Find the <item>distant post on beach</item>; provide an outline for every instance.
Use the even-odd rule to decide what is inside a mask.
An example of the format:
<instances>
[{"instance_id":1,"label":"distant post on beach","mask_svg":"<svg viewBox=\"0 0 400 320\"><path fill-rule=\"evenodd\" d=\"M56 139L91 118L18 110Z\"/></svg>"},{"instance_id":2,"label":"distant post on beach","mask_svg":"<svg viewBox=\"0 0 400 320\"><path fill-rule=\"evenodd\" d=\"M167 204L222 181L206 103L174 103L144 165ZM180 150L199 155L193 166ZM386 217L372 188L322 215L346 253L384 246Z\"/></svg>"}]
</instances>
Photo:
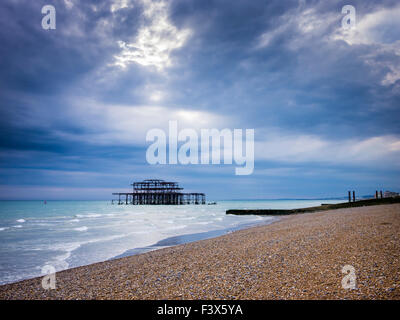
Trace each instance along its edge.
<instances>
[{"instance_id":1,"label":"distant post on beach","mask_svg":"<svg viewBox=\"0 0 400 320\"><path fill-rule=\"evenodd\" d=\"M378 191L376 189L375 198L378 199Z\"/></svg>"},{"instance_id":2,"label":"distant post on beach","mask_svg":"<svg viewBox=\"0 0 400 320\"><path fill-rule=\"evenodd\" d=\"M351 191L348 191L348 201L351 202Z\"/></svg>"},{"instance_id":3,"label":"distant post on beach","mask_svg":"<svg viewBox=\"0 0 400 320\"><path fill-rule=\"evenodd\" d=\"M381 189L380 191L380 195L381 199L383 198L383 194Z\"/></svg>"},{"instance_id":4,"label":"distant post on beach","mask_svg":"<svg viewBox=\"0 0 400 320\"><path fill-rule=\"evenodd\" d=\"M355 202L355 191L353 189L353 202Z\"/></svg>"}]
</instances>

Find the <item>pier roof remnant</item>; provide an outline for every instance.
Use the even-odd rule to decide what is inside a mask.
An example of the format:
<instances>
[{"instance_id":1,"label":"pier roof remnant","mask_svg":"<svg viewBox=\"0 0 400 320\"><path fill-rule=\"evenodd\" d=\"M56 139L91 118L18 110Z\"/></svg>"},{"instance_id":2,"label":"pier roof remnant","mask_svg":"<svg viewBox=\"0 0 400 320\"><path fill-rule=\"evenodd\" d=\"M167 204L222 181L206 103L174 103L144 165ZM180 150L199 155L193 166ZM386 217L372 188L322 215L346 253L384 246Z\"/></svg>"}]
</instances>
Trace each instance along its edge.
<instances>
[{"instance_id":1,"label":"pier roof remnant","mask_svg":"<svg viewBox=\"0 0 400 320\"><path fill-rule=\"evenodd\" d=\"M135 182L131 184L133 188L132 192L126 193L113 193L113 195L118 195L118 204L148 205L165 205L202 204L206 204L205 193L183 193L181 188L177 182L169 182L158 179L148 179L141 182Z\"/></svg>"}]
</instances>

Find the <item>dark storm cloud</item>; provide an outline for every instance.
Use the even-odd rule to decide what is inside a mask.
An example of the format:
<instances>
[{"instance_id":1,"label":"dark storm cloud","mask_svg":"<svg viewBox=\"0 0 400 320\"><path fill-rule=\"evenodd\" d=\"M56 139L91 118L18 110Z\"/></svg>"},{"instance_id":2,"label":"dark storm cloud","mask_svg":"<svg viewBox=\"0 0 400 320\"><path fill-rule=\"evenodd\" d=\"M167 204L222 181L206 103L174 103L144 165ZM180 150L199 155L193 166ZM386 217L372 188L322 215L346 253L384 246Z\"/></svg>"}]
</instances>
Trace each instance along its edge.
<instances>
[{"instance_id":1,"label":"dark storm cloud","mask_svg":"<svg viewBox=\"0 0 400 320\"><path fill-rule=\"evenodd\" d=\"M122 50L117 41L136 45L140 31L155 32L149 25L163 22L163 13L148 17L149 1L128 1L128 6L112 11L113 1L70 1L50 1L57 9L57 30L41 29L41 7L49 1L6 1L0 3L0 125L2 158L0 162L2 181L11 185L28 184L28 180L44 185L90 186L94 184L103 186L122 184L126 178L118 175L118 167L132 175L153 169L146 167L144 143L137 143L137 137L125 138L137 133L134 128L143 125L143 117L132 117L132 126L118 132L116 122L132 115L130 111L138 106L162 105L163 118L168 122L175 109L202 111L231 119L234 127L255 128L260 140L272 135L290 149L292 140L305 141L335 149L340 145L351 146L350 140L366 154L338 160L330 172L320 149L310 149L311 156L304 158L303 154L287 154L277 148L275 162L264 155L256 165L256 172L249 185L262 194L256 185L267 176L280 173L271 180L276 184L282 176L282 190L293 196L294 191L285 185L290 183L310 185L310 190L318 190L317 179L312 187L301 172L316 169L326 181L337 175L341 177L330 191L335 192L350 182L343 177L361 164L369 166L381 156L392 165L400 133L400 92L398 44L400 40L398 30L383 22L376 27L365 22L373 12L385 17L398 9L398 1L355 1L360 33L349 40L340 31L343 1L170 1L167 14L173 38L161 32L160 37L166 37L172 47L162 70L155 65L128 61L123 69L114 65ZM231 182L231 172L211 169L203 171L196 168L158 168L157 175L176 174L183 182L187 177ZM370 185L378 178L399 177L399 171L371 172ZM174 36L183 30L191 30L183 45L176 45ZM388 153L372 154L375 146L384 143ZM367 173L360 169L352 178L360 182ZM124 134L122 148L114 143L120 133ZM99 173L96 177L90 174L72 175L73 171ZM149 49L150 54L158 54L156 44ZM379 37L369 32L380 29ZM348 147L339 151L345 153L352 149ZM315 153L316 161L309 160ZM110 119L114 111L118 116ZM301 160L291 163L291 158ZM291 172L287 177L281 172Z\"/></svg>"},{"instance_id":2,"label":"dark storm cloud","mask_svg":"<svg viewBox=\"0 0 400 320\"><path fill-rule=\"evenodd\" d=\"M207 108L219 108L225 111L234 111L241 114L243 110L252 109L251 113L244 112L250 123L260 125L276 125L320 134L353 135L367 136L382 133L399 133L399 128L392 120L400 118L400 109L392 107L399 104L399 93L391 91L394 86L385 87L379 83L388 70L383 67L376 69L365 63L364 57L377 49L375 45L350 46L342 41L326 41L325 37L340 25L342 16L340 3L324 2L309 2L299 9L298 3L280 2L280 6L275 4L262 6L252 3L255 10L241 2L230 5L223 1L218 9L207 3L200 7L179 2L176 11L177 20L197 21L196 27L200 28L201 38L192 41L193 46L181 53L182 57L190 53L191 76L197 80L191 90L196 93L181 102L188 104L194 100ZM310 35L300 32L296 23L302 12L315 8L315 14L304 17L305 22L313 26L313 19L323 14L337 17L333 22L327 21L321 32L313 31ZM285 29L275 35L268 46L254 50L255 46L262 33L273 33L281 28ZM400 58L392 52L385 57L395 63ZM373 3L367 5L364 1L360 10L364 7L370 8ZM332 132L332 128L339 125L343 128ZM179 17L180 12L186 17Z\"/></svg>"}]
</instances>

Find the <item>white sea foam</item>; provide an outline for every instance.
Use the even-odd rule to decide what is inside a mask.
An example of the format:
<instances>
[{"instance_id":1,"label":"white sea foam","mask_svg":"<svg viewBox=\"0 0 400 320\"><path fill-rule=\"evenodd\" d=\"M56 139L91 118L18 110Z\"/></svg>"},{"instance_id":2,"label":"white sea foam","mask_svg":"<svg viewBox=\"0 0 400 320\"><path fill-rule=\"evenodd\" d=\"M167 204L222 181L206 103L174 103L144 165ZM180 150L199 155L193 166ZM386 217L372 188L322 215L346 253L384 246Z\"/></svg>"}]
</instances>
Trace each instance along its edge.
<instances>
[{"instance_id":1,"label":"white sea foam","mask_svg":"<svg viewBox=\"0 0 400 320\"><path fill-rule=\"evenodd\" d=\"M126 234L121 234L117 235L97 238L86 241L69 243L59 244L41 247L40 249L43 250L64 251L65 252L56 256L51 260L50 260L45 263L55 267L57 271L65 270L70 267L70 265L67 260L70 258L74 251L83 246L89 244L94 243L111 241L120 238L127 236Z\"/></svg>"},{"instance_id":2,"label":"white sea foam","mask_svg":"<svg viewBox=\"0 0 400 320\"><path fill-rule=\"evenodd\" d=\"M53 244L46 246L46 249L49 250L60 251L64 251L71 252L79 248L82 244L81 242L72 242L68 243L65 243Z\"/></svg>"},{"instance_id":3,"label":"white sea foam","mask_svg":"<svg viewBox=\"0 0 400 320\"><path fill-rule=\"evenodd\" d=\"M93 218L103 216L100 214L85 214L87 215L82 214L79 214L75 215L75 217L80 218Z\"/></svg>"},{"instance_id":4,"label":"white sea foam","mask_svg":"<svg viewBox=\"0 0 400 320\"><path fill-rule=\"evenodd\" d=\"M15 221L21 223L23 223L27 221L23 219L19 219Z\"/></svg>"},{"instance_id":5,"label":"white sea foam","mask_svg":"<svg viewBox=\"0 0 400 320\"><path fill-rule=\"evenodd\" d=\"M48 223L37 223L34 225L39 226L52 226L52 224Z\"/></svg>"},{"instance_id":6,"label":"white sea foam","mask_svg":"<svg viewBox=\"0 0 400 320\"><path fill-rule=\"evenodd\" d=\"M84 226L83 227L79 227L74 229L74 230L84 232L82 231L87 231L88 229L88 227Z\"/></svg>"},{"instance_id":7,"label":"white sea foam","mask_svg":"<svg viewBox=\"0 0 400 320\"><path fill-rule=\"evenodd\" d=\"M133 233L131 234L148 234L148 231L137 231Z\"/></svg>"},{"instance_id":8,"label":"white sea foam","mask_svg":"<svg viewBox=\"0 0 400 320\"><path fill-rule=\"evenodd\" d=\"M195 217L186 217L182 218L182 220L193 220L197 218Z\"/></svg>"},{"instance_id":9,"label":"white sea foam","mask_svg":"<svg viewBox=\"0 0 400 320\"><path fill-rule=\"evenodd\" d=\"M25 223L19 222L14 226L8 224L7 216L0 218L0 231L6 230L13 235L13 239L6 239L2 236L2 249L6 258L2 263L6 266L0 269L0 283L19 280L27 277L40 276L40 268L36 270L31 266L43 266L47 263L55 267L57 271L68 268L106 260L131 249L152 245L165 238L228 228L235 228L241 224L258 223L267 217L225 215L226 210L233 208L276 208L303 207L317 205L316 201L304 203L292 202L282 202L279 206L276 202L222 202L215 206L163 206L159 207L151 206L115 206L111 208L108 204L96 202L77 202L53 203L58 208L33 206L27 210L26 203L15 203L16 209L23 204L23 209L28 211L24 215L29 218ZM0 205L0 211L4 210Z\"/></svg>"},{"instance_id":10,"label":"white sea foam","mask_svg":"<svg viewBox=\"0 0 400 320\"><path fill-rule=\"evenodd\" d=\"M183 229L187 227L187 225L178 225L164 229L167 230L174 230Z\"/></svg>"},{"instance_id":11,"label":"white sea foam","mask_svg":"<svg viewBox=\"0 0 400 320\"><path fill-rule=\"evenodd\" d=\"M45 263L52 266L58 271L64 270L69 267L69 263L66 261L71 255L74 250L78 249L81 245L81 243L80 243L74 242L76 243L69 243L65 244L53 245L47 249L51 249L55 251L66 251L62 254L58 255L54 257L54 259L48 261Z\"/></svg>"}]
</instances>

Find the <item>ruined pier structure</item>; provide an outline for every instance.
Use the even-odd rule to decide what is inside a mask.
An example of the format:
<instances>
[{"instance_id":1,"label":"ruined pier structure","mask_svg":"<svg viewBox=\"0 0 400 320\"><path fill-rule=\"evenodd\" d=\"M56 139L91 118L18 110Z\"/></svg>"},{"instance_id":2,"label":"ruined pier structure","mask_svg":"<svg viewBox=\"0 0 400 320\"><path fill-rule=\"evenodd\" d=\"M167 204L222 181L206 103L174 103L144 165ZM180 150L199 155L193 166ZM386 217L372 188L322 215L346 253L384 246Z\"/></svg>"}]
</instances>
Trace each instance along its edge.
<instances>
[{"instance_id":1,"label":"ruined pier structure","mask_svg":"<svg viewBox=\"0 0 400 320\"><path fill-rule=\"evenodd\" d=\"M205 193L182 193L183 188L179 187L178 182L167 182L163 180L151 179L140 182L135 182L131 184L133 187L133 191L128 193L113 193L113 195L118 195L118 204L148 205L173 205L196 204L206 204Z\"/></svg>"}]
</instances>

